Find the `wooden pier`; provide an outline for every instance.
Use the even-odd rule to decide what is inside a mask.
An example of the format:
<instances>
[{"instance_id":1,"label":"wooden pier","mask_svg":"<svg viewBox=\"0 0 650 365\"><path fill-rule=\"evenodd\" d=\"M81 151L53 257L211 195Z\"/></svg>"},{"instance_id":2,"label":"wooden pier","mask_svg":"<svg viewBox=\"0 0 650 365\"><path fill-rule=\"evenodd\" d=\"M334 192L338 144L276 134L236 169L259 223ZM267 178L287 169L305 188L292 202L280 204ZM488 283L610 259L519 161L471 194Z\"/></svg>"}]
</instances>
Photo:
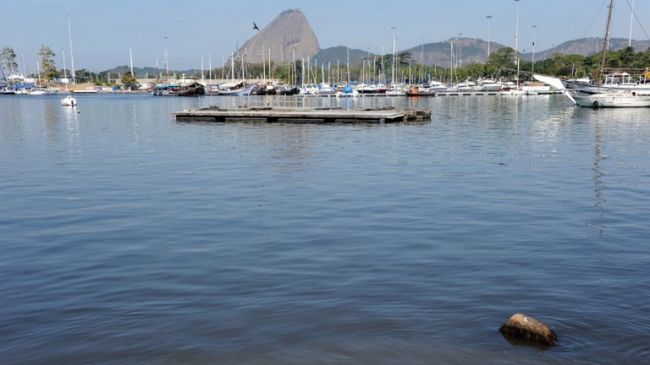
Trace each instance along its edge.
<instances>
[{"instance_id":1,"label":"wooden pier","mask_svg":"<svg viewBox=\"0 0 650 365\"><path fill-rule=\"evenodd\" d=\"M172 113L177 121L234 122L263 123L300 123L304 124L345 123L367 123L372 124L395 123L413 121L430 121L431 111L427 109L416 109L398 110L393 108L365 109L319 108L292 108L260 107L224 109L217 107L209 107L200 109L188 110Z\"/></svg>"}]
</instances>

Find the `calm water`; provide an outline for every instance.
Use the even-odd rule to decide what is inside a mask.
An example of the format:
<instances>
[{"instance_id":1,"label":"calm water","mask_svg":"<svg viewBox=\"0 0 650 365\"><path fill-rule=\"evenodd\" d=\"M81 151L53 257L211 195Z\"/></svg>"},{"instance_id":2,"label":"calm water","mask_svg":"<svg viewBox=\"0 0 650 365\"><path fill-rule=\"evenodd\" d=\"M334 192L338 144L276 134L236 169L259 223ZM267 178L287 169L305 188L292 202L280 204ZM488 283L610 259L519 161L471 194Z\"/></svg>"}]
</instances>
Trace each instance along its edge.
<instances>
[{"instance_id":1,"label":"calm water","mask_svg":"<svg viewBox=\"0 0 650 365\"><path fill-rule=\"evenodd\" d=\"M271 125L176 123L168 114L186 107L211 104L260 103L265 99L204 98L192 99L139 96L81 96L79 115L59 106L59 97L0 97L0 364L646 364L650 363L650 110L590 110L573 108L561 97L516 98L480 97L417 99L307 100L315 104L425 106L433 109L432 122L407 125ZM560 334L560 345L548 351L508 344L497 329L514 312L525 312L547 322Z\"/></svg>"}]
</instances>

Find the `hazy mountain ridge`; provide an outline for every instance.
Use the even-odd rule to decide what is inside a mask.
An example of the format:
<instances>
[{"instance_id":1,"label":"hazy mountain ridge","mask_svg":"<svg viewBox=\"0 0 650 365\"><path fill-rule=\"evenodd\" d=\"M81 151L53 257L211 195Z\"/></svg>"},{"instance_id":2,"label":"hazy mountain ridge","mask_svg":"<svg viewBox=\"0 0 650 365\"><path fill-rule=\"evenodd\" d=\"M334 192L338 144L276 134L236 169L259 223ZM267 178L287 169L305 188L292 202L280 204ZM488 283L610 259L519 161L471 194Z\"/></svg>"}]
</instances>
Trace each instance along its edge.
<instances>
[{"instance_id":1,"label":"hazy mountain ridge","mask_svg":"<svg viewBox=\"0 0 650 365\"><path fill-rule=\"evenodd\" d=\"M316 60L321 64L325 64L329 63L336 66L337 60L340 65L346 65L348 54L348 47L344 46L336 46L319 50L312 58ZM361 64L363 60L369 57L372 58L374 54L358 49L349 48L350 62L351 65L357 65Z\"/></svg>"},{"instance_id":2,"label":"hazy mountain ridge","mask_svg":"<svg viewBox=\"0 0 650 365\"><path fill-rule=\"evenodd\" d=\"M601 52L603 46L604 40L603 38L593 37L588 38L583 38L566 41L552 48L540 51L536 51L536 59L540 59L545 56L550 57L556 53L567 55L573 54L577 54L585 56L589 56ZM623 49L628 46L628 39L624 38L610 38L610 50L615 51ZM632 40L632 47L637 51L643 51L650 48L650 41ZM533 53L529 52L522 55L522 59L530 60Z\"/></svg>"}]
</instances>

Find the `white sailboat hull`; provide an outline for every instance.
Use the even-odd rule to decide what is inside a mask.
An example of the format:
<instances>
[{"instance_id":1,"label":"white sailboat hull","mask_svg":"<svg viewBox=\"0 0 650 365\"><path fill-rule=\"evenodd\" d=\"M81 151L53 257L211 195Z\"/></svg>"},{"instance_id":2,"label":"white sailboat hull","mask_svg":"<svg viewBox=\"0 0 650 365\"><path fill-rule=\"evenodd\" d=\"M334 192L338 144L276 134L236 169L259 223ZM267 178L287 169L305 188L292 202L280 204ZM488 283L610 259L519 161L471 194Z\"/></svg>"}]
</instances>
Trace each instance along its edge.
<instances>
[{"instance_id":1,"label":"white sailboat hull","mask_svg":"<svg viewBox=\"0 0 650 365\"><path fill-rule=\"evenodd\" d=\"M64 106L75 107L77 104L77 100L69 95L61 99L61 105Z\"/></svg>"},{"instance_id":2,"label":"white sailboat hull","mask_svg":"<svg viewBox=\"0 0 650 365\"><path fill-rule=\"evenodd\" d=\"M571 91L571 97L575 100L576 104L582 107L603 108L638 107L650 107L650 94L640 94L633 92L607 92L596 94L589 94Z\"/></svg>"}]
</instances>

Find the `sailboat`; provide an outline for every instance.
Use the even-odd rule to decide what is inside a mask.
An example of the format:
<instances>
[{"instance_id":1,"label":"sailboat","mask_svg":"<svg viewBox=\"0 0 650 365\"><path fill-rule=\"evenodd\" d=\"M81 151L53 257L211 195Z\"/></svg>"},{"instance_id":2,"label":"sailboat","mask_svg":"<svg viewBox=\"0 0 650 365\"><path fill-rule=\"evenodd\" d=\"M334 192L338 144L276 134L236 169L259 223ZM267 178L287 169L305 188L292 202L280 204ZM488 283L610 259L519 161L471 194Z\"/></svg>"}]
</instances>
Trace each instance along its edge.
<instances>
[{"instance_id":1,"label":"sailboat","mask_svg":"<svg viewBox=\"0 0 650 365\"><path fill-rule=\"evenodd\" d=\"M73 108L77 106L77 102L75 98L70 95L69 92L68 85L69 81L67 77L66 62L65 55L65 51L62 52L63 62L64 80L65 90L66 96L61 99L61 105L64 106ZM68 17L68 29L71 58L73 78L74 81L74 66L72 54L72 41L71 34L70 21Z\"/></svg>"},{"instance_id":2,"label":"sailboat","mask_svg":"<svg viewBox=\"0 0 650 365\"><path fill-rule=\"evenodd\" d=\"M598 77L599 83L596 87L589 85L582 87L579 85L568 83L562 83L566 87L565 92L576 105L584 107L600 108L601 107L650 107L650 90L645 88L620 88L604 87L600 82L600 77ZM599 74L604 70L610 36L611 23L615 0L610 0L608 15Z\"/></svg>"},{"instance_id":3,"label":"sailboat","mask_svg":"<svg viewBox=\"0 0 650 365\"><path fill-rule=\"evenodd\" d=\"M64 66L65 92L67 95L63 98L61 100L61 105L63 106L72 107L76 107L77 103L76 99L69 94L68 86L67 73L65 65L65 60L64 62Z\"/></svg>"}]
</instances>

